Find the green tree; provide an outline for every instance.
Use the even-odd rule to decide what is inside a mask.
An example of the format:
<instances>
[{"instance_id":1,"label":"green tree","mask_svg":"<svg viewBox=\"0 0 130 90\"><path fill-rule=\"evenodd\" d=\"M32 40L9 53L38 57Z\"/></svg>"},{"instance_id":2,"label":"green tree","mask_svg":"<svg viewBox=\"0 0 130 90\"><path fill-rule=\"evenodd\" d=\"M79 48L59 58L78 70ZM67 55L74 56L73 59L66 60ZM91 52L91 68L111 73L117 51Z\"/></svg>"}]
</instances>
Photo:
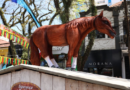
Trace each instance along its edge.
<instances>
[{"instance_id":1,"label":"green tree","mask_svg":"<svg viewBox=\"0 0 130 90\"><path fill-rule=\"evenodd\" d=\"M17 27L18 29L18 30L22 31L23 36L27 36L30 37L31 35L32 30L35 29L36 26L34 22L33 21L33 20L28 12L22 7L21 6L12 2L9 1L11 0L2 0L1 3L2 7L0 7L0 16L3 23L5 25L11 28L13 27ZM44 21L50 20L49 16L53 11L49 9L50 8L46 5L45 4L47 3L43 2L46 0L38 0L40 1L32 0L25 0L25 1L29 7L33 9L32 10L34 13L40 24L41 25L42 25ZM16 58L16 54L14 46L12 40L9 40L10 42L12 58ZM45 13L41 10L47 10L46 13ZM6 19L7 15L9 17L8 20ZM24 50L25 53L28 50ZM26 54L22 54L25 56L26 58ZM15 4L15 6L13 5Z\"/></svg>"},{"instance_id":2,"label":"green tree","mask_svg":"<svg viewBox=\"0 0 130 90\"><path fill-rule=\"evenodd\" d=\"M72 20L78 17L80 17L80 14L78 14L82 11L87 11L89 7L88 2L90 0L74 0L71 5L70 10L70 14L71 12L70 16L70 20Z\"/></svg>"},{"instance_id":3,"label":"green tree","mask_svg":"<svg viewBox=\"0 0 130 90\"><path fill-rule=\"evenodd\" d=\"M2 7L0 7L0 13L1 19L3 22L3 24L9 27L13 26L13 22L12 24L7 23L6 16L5 18L4 12L5 11L1 10L5 8L5 3L10 0L5 0L2 5ZM16 58L16 53L14 48L14 44L13 44L12 40L9 40L11 52L11 56L12 58ZM16 21L16 23L17 23L17 22Z\"/></svg>"},{"instance_id":4,"label":"green tree","mask_svg":"<svg viewBox=\"0 0 130 90\"><path fill-rule=\"evenodd\" d=\"M51 19L49 23L50 26L51 24L57 15L59 17L62 23L65 23L70 21L71 20L77 18L74 16L78 15L79 17L79 12L82 10L86 11L88 8L87 9L87 4L85 4L89 1L87 0L60 0L62 1L58 0L53 0L54 6L54 8L53 8L55 12ZM81 6L79 6L80 3Z\"/></svg>"},{"instance_id":5,"label":"green tree","mask_svg":"<svg viewBox=\"0 0 130 90\"><path fill-rule=\"evenodd\" d=\"M84 68L85 62L86 62L90 52L91 52L92 47L94 43L95 35L95 31L93 31L90 33L90 37L89 42L86 49L85 48L85 52L83 56L81 56L82 50L84 49L82 49L85 42L86 41L83 41L79 51L78 64L78 69L79 71L83 71L83 66ZM93 15L94 17L97 13L97 10L95 6L94 0L89 0L90 4L89 8L90 6L89 10L90 9L92 17Z\"/></svg>"}]
</instances>

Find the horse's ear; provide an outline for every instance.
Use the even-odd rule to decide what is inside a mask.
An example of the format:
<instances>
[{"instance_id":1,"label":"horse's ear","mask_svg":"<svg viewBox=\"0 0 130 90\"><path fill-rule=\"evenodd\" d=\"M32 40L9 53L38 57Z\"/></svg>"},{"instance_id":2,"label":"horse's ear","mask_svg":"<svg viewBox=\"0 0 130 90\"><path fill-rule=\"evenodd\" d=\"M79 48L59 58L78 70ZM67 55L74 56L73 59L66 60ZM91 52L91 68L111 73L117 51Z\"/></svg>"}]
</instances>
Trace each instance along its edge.
<instances>
[{"instance_id":1,"label":"horse's ear","mask_svg":"<svg viewBox=\"0 0 130 90\"><path fill-rule=\"evenodd\" d=\"M100 17L102 18L103 16L103 10L102 10L99 16Z\"/></svg>"}]
</instances>

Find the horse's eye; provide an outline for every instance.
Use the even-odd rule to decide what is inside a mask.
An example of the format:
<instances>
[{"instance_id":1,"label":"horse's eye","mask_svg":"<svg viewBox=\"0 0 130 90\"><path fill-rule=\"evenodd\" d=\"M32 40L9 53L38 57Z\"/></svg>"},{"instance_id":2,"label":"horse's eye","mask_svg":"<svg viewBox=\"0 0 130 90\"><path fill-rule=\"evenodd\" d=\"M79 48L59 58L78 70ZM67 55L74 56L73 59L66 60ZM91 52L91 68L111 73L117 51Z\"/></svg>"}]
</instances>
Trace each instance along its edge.
<instances>
[{"instance_id":1,"label":"horse's eye","mask_svg":"<svg viewBox=\"0 0 130 90\"><path fill-rule=\"evenodd\" d=\"M108 21L104 21L105 24L109 24Z\"/></svg>"}]
</instances>

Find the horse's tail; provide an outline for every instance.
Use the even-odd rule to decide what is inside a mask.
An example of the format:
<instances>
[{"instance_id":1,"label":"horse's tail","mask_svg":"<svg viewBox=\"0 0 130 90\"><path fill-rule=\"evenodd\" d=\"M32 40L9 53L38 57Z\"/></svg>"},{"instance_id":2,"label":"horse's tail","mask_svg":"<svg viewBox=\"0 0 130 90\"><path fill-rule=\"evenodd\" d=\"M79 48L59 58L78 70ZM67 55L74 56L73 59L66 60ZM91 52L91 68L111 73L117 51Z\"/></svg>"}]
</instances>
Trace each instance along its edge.
<instances>
[{"instance_id":1,"label":"horse's tail","mask_svg":"<svg viewBox=\"0 0 130 90\"><path fill-rule=\"evenodd\" d=\"M31 56L30 60L32 64L33 65L40 65L40 61L38 47L34 44L33 40L33 36L31 36L30 41L31 52Z\"/></svg>"}]
</instances>

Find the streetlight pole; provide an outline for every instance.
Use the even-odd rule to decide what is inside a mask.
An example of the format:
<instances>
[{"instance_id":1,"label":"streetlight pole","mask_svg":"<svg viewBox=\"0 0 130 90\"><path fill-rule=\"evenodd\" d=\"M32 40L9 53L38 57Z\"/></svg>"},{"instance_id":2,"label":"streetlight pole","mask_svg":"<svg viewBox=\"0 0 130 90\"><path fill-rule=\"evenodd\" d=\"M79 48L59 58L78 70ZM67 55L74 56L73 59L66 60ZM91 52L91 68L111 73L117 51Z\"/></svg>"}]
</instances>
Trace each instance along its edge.
<instances>
[{"instance_id":1,"label":"streetlight pole","mask_svg":"<svg viewBox=\"0 0 130 90\"><path fill-rule=\"evenodd\" d=\"M130 70L130 36L129 23L128 13L127 4L126 0L124 0L125 12L126 23L127 25L126 24L127 28L127 38L128 46L128 50L129 62L129 72Z\"/></svg>"}]
</instances>

